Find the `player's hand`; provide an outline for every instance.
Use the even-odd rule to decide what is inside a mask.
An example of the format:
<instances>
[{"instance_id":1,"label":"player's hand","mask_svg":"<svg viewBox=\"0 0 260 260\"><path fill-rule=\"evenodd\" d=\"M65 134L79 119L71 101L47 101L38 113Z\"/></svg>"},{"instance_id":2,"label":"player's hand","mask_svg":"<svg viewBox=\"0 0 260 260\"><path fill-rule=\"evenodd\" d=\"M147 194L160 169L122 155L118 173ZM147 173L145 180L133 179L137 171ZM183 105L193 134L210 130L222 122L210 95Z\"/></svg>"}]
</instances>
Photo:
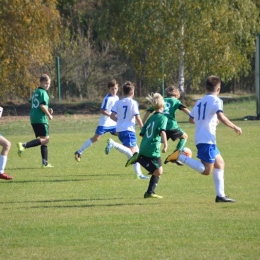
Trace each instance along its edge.
<instances>
[{"instance_id":1,"label":"player's hand","mask_svg":"<svg viewBox=\"0 0 260 260\"><path fill-rule=\"evenodd\" d=\"M53 110L54 109L50 108L48 110L51 115L53 114Z\"/></svg>"},{"instance_id":2,"label":"player's hand","mask_svg":"<svg viewBox=\"0 0 260 260\"><path fill-rule=\"evenodd\" d=\"M235 126L234 129L235 132L240 135L242 134L242 129L239 127Z\"/></svg>"},{"instance_id":3,"label":"player's hand","mask_svg":"<svg viewBox=\"0 0 260 260\"><path fill-rule=\"evenodd\" d=\"M53 119L53 116L51 114L47 117L51 120Z\"/></svg>"}]
</instances>

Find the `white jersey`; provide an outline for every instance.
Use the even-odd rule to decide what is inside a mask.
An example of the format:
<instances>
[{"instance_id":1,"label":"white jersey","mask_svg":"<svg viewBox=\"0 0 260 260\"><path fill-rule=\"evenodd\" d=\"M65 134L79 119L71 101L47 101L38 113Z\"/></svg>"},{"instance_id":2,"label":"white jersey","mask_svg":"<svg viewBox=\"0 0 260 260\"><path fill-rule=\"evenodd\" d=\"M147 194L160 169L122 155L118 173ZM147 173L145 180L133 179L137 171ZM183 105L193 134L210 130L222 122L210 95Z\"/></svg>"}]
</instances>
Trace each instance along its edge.
<instances>
[{"instance_id":1,"label":"white jersey","mask_svg":"<svg viewBox=\"0 0 260 260\"><path fill-rule=\"evenodd\" d=\"M111 113L111 110L117 100L119 100L119 98L116 94L116 96L111 96L111 94L107 94L104 98L102 104L101 103L101 108L102 110L106 110L107 112ZM102 114L100 117L98 126L106 126L104 127L116 126L116 122L109 117Z\"/></svg>"},{"instance_id":2,"label":"white jersey","mask_svg":"<svg viewBox=\"0 0 260 260\"><path fill-rule=\"evenodd\" d=\"M138 104L134 99L128 97L117 101L112 109L112 112L116 113L117 117L117 119L116 132L129 131L135 132L135 116L140 114L139 113L139 109Z\"/></svg>"},{"instance_id":3,"label":"white jersey","mask_svg":"<svg viewBox=\"0 0 260 260\"><path fill-rule=\"evenodd\" d=\"M197 101L195 105L190 113L190 117L194 119L195 124L196 128L195 135L195 143L196 145L201 143L208 144L216 144L216 127L218 123L217 114L219 112L223 112L223 104L222 100L218 97L214 95L210 94L208 94L201 99Z\"/></svg>"}]
</instances>

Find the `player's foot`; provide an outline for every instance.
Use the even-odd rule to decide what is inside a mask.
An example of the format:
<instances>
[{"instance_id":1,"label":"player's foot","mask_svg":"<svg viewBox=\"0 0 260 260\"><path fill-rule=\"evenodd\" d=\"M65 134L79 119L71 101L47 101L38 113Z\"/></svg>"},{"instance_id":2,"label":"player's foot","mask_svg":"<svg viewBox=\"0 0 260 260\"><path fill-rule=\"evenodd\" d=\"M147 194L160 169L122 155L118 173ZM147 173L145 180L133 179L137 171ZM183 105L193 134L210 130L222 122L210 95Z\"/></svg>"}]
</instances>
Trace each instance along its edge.
<instances>
[{"instance_id":1,"label":"player's foot","mask_svg":"<svg viewBox=\"0 0 260 260\"><path fill-rule=\"evenodd\" d=\"M25 148L23 146L21 142L18 142L17 145L18 150L18 154L21 158L22 152L23 152Z\"/></svg>"},{"instance_id":2,"label":"player's foot","mask_svg":"<svg viewBox=\"0 0 260 260\"><path fill-rule=\"evenodd\" d=\"M137 160L139 155L136 151L131 158L126 162L125 167L127 167L132 164L134 164Z\"/></svg>"},{"instance_id":3,"label":"player's foot","mask_svg":"<svg viewBox=\"0 0 260 260\"><path fill-rule=\"evenodd\" d=\"M163 197L154 193L150 194L146 192L144 195L144 198L157 198L162 199Z\"/></svg>"},{"instance_id":4,"label":"player's foot","mask_svg":"<svg viewBox=\"0 0 260 260\"><path fill-rule=\"evenodd\" d=\"M180 150L176 150L166 158L164 164L168 164L166 163L171 162L173 163L177 161L178 157L181 152Z\"/></svg>"},{"instance_id":5,"label":"player's foot","mask_svg":"<svg viewBox=\"0 0 260 260\"><path fill-rule=\"evenodd\" d=\"M138 179L150 179L149 176L146 176L142 174L135 174L135 178Z\"/></svg>"},{"instance_id":6,"label":"player's foot","mask_svg":"<svg viewBox=\"0 0 260 260\"><path fill-rule=\"evenodd\" d=\"M215 202L236 202L236 201L232 199L227 197L227 196L222 197L216 196Z\"/></svg>"},{"instance_id":7,"label":"player's foot","mask_svg":"<svg viewBox=\"0 0 260 260\"><path fill-rule=\"evenodd\" d=\"M10 176L5 173L1 173L3 174L0 174L0 179L8 180L12 180L14 178Z\"/></svg>"},{"instance_id":8,"label":"player's foot","mask_svg":"<svg viewBox=\"0 0 260 260\"><path fill-rule=\"evenodd\" d=\"M81 154L80 153L79 154L77 150L74 154L75 158L76 161L79 162L80 162L81 158Z\"/></svg>"},{"instance_id":9,"label":"player's foot","mask_svg":"<svg viewBox=\"0 0 260 260\"><path fill-rule=\"evenodd\" d=\"M48 163L47 165L42 164L41 168L43 169L46 168L53 168L55 166L52 166L52 165Z\"/></svg>"},{"instance_id":10,"label":"player's foot","mask_svg":"<svg viewBox=\"0 0 260 260\"><path fill-rule=\"evenodd\" d=\"M109 138L107 141L107 146L105 148L105 154L109 154L110 150L113 148L112 143L111 141L113 141Z\"/></svg>"}]
</instances>

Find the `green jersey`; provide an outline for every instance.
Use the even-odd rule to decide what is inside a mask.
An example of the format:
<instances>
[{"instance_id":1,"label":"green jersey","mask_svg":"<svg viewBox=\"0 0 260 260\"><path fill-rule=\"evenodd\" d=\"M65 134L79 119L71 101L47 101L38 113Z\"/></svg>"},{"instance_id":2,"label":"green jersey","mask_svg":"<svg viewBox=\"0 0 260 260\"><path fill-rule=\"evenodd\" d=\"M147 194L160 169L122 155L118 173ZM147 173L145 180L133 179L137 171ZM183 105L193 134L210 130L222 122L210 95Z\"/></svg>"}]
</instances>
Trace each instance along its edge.
<instances>
[{"instance_id":1,"label":"green jersey","mask_svg":"<svg viewBox=\"0 0 260 260\"><path fill-rule=\"evenodd\" d=\"M185 107L181 102L181 101L175 98L171 97L165 97L164 100L165 104L163 113L168 119L166 130L170 130L177 129L179 128L178 124L175 118L175 113L177 110L182 108ZM153 111L153 108L151 107L147 110L149 111Z\"/></svg>"},{"instance_id":2,"label":"green jersey","mask_svg":"<svg viewBox=\"0 0 260 260\"><path fill-rule=\"evenodd\" d=\"M143 137L140 145L140 149L139 153L142 155L147 157L160 158L160 157L161 135L160 137L161 131L166 131L167 120L168 120L166 116L161 113L157 112L156 112L149 118L142 128L140 135Z\"/></svg>"},{"instance_id":3,"label":"green jersey","mask_svg":"<svg viewBox=\"0 0 260 260\"><path fill-rule=\"evenodd\" d=\"M46 106L48 110L49 97L48 94L46 90L40 87L39 87L34 92L30 101L31 105L30 116L31 124L43 123L47 124L48 123L48 119L45 113L41 110L40 105L42 104Z\"/></svg>"}]
</instances>

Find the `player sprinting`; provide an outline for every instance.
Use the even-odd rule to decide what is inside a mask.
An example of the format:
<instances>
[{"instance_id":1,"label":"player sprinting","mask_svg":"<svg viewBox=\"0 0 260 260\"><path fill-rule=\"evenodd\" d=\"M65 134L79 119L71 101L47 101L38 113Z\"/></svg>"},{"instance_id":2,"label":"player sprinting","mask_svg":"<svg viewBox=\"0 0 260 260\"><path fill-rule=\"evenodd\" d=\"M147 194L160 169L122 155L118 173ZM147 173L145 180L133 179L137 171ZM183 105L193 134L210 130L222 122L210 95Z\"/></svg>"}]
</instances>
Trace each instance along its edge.
<instances>
[{"instance_id":1,"label":"player sprinting","mask_svg":"<svg viewBox=\"0 0 260 260\"><path fill-rule=\"evenodd\" d=\"M0 134L0 146L2 146L2 148L0 156L0 179L8 180L12 180L13 178L13 177L6 174L5 171L5 167L7 162L8 156L8 154L10 150L11 146L11 142L4 137ZM0 107L0 118L2 115L3 109L4 108Z\"/></svg>"},{"instance_id":2,"label":"player sprinting","mask_svg":"<svg viewBox=\"0 0 260 260\"><path fill-rule=\"evenodd\" d=\"M82 153L87 149L94 143L100 139L102 135L108 132L109 132L113 135L116 135L116 122L114 121L110 118L111 112L111 110L115 103L119 98L117 95L118 89L118 84L115 79L114 79L107 83L108 90L108 94L105 96L101 105L100 113L101 115L99 121L97 129L96 127L95 135L92 137L86 140L80 149L75 152L75 160L79 162L80 162Z\"/></svg>"},{"instance_id":3,"label":"player sprinting","mask_svg":"<svg viewBox=\"0 0 260 260\"><path fill-rule=\"evenodd\" d=\"M219 77L215 76L209 76L206 81L206 91L207 93L202 99L198 100L190 113L189 123L194 123L196 128L195 135L195 142L197 149L197 156L201 161L190 158L182 154L180 150L176 150L174 153L167 157L167 161L173 162L178 160L191 168L204 175L209 175L213 170L213 177L216 193L216 202L234 202L236 201L226 196L224 190L224 168L225 164L216 143L216 128L219 121L232 129L238 134L242 134L241 128L232 123L224 114L223 109L223 101L218 97L221 87L221 81Z\"/></svg>"},{"instance_id":4,"label":"player sprinting","mask_svg":"<svg viewBox=\"0 0 260 260\"><path fill-rule=\"evenodd\" d=\"M127 162L125 166L129 166L129 165L137 162L141 164L144 168L152 174L147 190L144 194L144 198L163 198L162 196L155 194L155 190L158 184L160 177L163 173L162 162L160 156L160 150L161 142L163 143L163 147L162 152L165 153L168 146L167 142L166 129L168 119L162 112L164 108L164 101L162 96L158 93L152 94L153 95L148 95L147 99L150 101L153 107L154 111L153 115L149 117L149 118L142 128L140 134L142 137L139 154L135 153Z\"/></svg>"},{"instance_id":5,"label":"player sprinting","mask_svg":"<svg viewBox=\"0 0 260 260\"><path fill-rule=\"evenodd\" d=\"M40 86L36 89L31 98L30 103L31 103L30 118L31 124L35 134L36 139L31 140L31 141L24 143L21 142L17 143L18 155L21 157L24 150L33 147L40 146L41 150L42 163L41 168L47 168L54 167L48 163L48 152L49 134L49 128L48 119L51 120L53 119L53 109L49 108L49 96L47 92L51 84L51 80L49 76L44 73L40 78Z\"/></svg>"},{"instance_id":6,"label":"player sprinting","mask_svg":"<svg viewBox=\"0 0 260 260\"><path fill-rule=\"evenodd\" d=\"M181 152L184 148L187 141L188 137L187 133L184 132L182 128L180 128L176 119L175 114L177 110L181 110L182 111L189 116L190 110L179 100L180 96L180 92L178 88L174 86L170 86L165 90L166 96L164 99L164 108L163 113L168 119L166 130L166 132L167 140L171 139L173 141L179 140L178 142L175 150L180 150ZM154 111L153 107L149 107L151 108L148 108L143 118L143 123L145 123L150 114ZM179 165L183 165L183 164L177 161L175 162Z\"/></svg>"},{"instance_id":7,"label":"player sprinting","mask_svg":"<svg viewBox=\"0 0 260 260\"><path fill-rule=\"evenodd\" d=\"M137 121L138 125L142 128L143 124L139 114L139 110L138 103L133 99L134 95L134 85L131 81L126 81L123 86L123 91L124 97L116 102L112 109L111 118L113 120L116 122L116 131L120 140L122 144L118 143L111 139L108 139L106 148L105 149L105 153L108 154L113 147L120 152L124 154L130 159L134 153L138 151L137 141L135 131L135 122ZM140 164L136 163L134 166L135 174L136 178L141 179L149 179L149 177L142 174Z\"/></svg>"}]
</instances>

